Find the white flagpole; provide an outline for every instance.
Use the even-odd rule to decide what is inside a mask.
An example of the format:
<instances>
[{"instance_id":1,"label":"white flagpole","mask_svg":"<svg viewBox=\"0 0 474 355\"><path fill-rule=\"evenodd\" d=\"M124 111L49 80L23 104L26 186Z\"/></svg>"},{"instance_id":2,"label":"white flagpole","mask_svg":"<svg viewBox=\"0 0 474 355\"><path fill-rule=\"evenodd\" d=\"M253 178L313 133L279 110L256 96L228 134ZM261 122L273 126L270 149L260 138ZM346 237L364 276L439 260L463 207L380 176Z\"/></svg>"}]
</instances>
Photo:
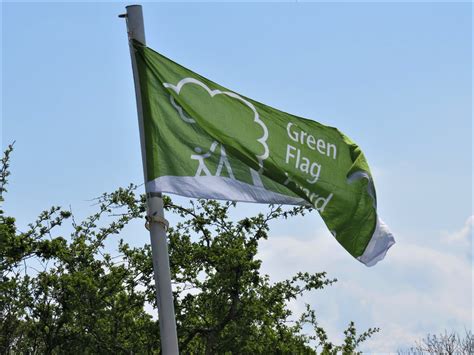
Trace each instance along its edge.
<instances>
[{"instance_id":1,"label":"white flagpole","mask_svg":"<svg viewBox=\"0 0 474 355\"><path fill-rule=\"evenodd\" d=\"M164 217L164 213L162 196L158 193L152 194L147 194L147 202L149 222L156 295L158 307L161 345L162 354L167 355L175 355L179 354L178 347L175 316L171 280L166 232L167 223ZM146 155L144 138L143 115L140 86L136 62L131 41L135 39L146 46L142 9L142 5L132 5L126 7L126 15L119 15L126 18L128 34L130 45L131 57L137 105L143 168L144 171L145 183L147 178L146 169Z\"/></svg>"}]
</instances>

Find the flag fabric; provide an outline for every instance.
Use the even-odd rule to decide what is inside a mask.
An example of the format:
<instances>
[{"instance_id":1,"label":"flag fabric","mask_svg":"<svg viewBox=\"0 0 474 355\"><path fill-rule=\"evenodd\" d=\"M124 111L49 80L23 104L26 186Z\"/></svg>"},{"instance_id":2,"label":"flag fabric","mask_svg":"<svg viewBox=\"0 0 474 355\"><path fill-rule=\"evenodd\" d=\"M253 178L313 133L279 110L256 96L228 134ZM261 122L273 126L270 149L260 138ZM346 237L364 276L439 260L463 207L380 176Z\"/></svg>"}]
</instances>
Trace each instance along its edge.
<instances>
[{"instance_id":1,"label":"flag fabric","mask_svg":"<svg viewBox=\"0 0 474 355\"><path fill-rule=\"evenodd\" d=\"M375 188L368 164L360 148L350 139L337 129L283 112L231 91L189 70L147 47L135 41L133 47L139 75L143 117L141 131L145 157L146 191L172 193L189 197L276 204L310 205L318 211L333 236L350 254L370 267L383 258L388 250L395 242L393 236L377 214Z\"/></svg>"}]
</instances>

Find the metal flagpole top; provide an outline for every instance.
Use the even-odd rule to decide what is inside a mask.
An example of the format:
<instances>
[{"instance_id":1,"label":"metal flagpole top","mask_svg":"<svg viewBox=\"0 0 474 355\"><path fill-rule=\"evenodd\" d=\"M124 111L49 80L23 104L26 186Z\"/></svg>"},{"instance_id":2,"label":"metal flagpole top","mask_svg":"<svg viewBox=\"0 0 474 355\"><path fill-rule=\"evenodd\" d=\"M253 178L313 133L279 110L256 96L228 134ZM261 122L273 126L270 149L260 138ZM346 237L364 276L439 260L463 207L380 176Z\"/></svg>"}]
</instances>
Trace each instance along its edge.
<instances>
[{"instance_id":1,"label":"metal flagpole top","mask_svg":"<svg viewBox=\"0 0 474 355\"><path fill-rule=\"evenodd\" d=\"M134 39L145 45L146 45L143 17L142 6L140 5L127 5L126 8L126 13L118 15L119 18L126 18L127 22L128 33L129 39Z\"/></svg>"}]
</instances>

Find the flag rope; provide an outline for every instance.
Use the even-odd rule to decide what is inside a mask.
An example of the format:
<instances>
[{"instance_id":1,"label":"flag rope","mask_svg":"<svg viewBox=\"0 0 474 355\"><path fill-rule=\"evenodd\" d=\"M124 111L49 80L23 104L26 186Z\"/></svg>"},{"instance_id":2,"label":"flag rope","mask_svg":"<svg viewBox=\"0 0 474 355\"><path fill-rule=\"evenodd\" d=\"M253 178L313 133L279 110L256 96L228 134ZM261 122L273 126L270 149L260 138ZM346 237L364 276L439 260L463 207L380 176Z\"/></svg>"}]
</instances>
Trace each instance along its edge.
<instances>
[{"instance_id":1,"label":"flag rope","mask_svg":"<svg viewBox=\"0 0 474 355\"><path fill-rule=\"evenodd\" d=\"M167 219L158 215L149 215L144 218L146 218L145 227L148 230L150 230L150 224L152 223L156 223L160 224L164 227L165 231L167 231L169 227L169 223Z\"/></svg>"}]
</instances>

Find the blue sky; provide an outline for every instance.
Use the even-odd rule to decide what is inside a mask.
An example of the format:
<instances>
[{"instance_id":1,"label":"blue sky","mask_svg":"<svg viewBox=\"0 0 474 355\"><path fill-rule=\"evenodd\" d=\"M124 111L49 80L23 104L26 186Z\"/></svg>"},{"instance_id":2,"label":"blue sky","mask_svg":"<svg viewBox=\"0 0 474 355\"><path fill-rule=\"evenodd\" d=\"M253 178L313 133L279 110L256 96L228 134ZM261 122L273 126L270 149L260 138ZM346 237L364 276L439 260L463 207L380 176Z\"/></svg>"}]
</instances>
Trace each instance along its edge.
<instances>
[{"instance_id":1,"label":"blue sky","mask_svg":"<svg viewBox=\"0 0 474 355\"><path fill-rule=\"evenodd\" d=\"M144 3L147 45L187 67L232 90L282 110L338 127L361 146L373 169L380 213L398 240L384 261L370 270L351 258L329 235L317 214L272 226L272 237L262 247L263 269L276 281L298 270L327 272L341 281L329 289L290 306L299 311L307 301L317 309L322 323L336 340L350 319L362 327L379 326L383 331L363 347L370 352L389 352L427 333L472 326L472 7L469 3ZM16 139L6 211L17 218L20 227L33 220L40 211L50 205L70 206L80 217L92 212L90 199L131 182L139 184L143 181L133 82L124 21L116 17L125 10L123 3L3 3L2 11L2 147ZM139 222L127 231L136 244L146 243L149 238ZM241 204L236 215L260 212L266 206Z\"/></svg>"}]
</instances>

